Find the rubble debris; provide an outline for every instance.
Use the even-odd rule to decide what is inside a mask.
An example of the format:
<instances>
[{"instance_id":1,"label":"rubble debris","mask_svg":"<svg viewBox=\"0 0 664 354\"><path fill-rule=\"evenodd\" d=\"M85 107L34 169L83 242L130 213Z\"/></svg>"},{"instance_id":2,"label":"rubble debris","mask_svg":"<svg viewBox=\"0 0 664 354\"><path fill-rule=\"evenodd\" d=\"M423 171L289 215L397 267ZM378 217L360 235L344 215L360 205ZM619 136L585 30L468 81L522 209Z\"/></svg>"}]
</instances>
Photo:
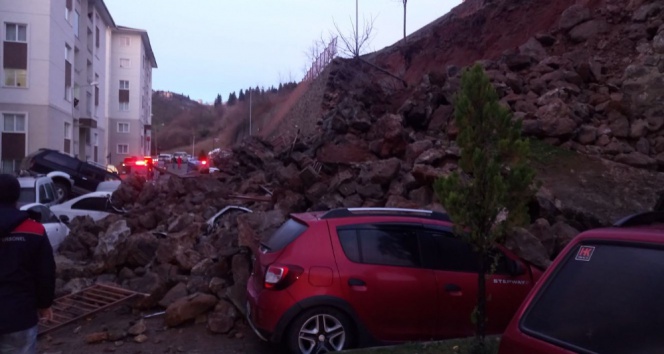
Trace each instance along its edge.
<instances>
[{"instance_id":1,"label":"rubble debris","mask_svg":"<svg viewBox=\"0 0 664 354\"><path fill-rule=\"evenodd\" d=\"M554 152L539 152L541 160L553 160L555 155L574 156L559 163L537 161L541 186L530 206L531 225L514 231L507 242L512 251L545 268L565 244L581 230L609 224L623 216L655 205L664 180L664 126L662 73L664 69L664 14L659 3L636 1L626 9L619 1L607 0L607 6L567 0L552 2L559 17L549 20L550 28L540 28L508 46L491 48L489 58L476 58L477 53L459 52L450 57L428 50L440 50L459 38L436 36L409 39L408 46L417 46L419 55L406 60L398 46L374 54L372 60L388 62L409 81L408 87L396 87L383 74L356 67L352 61L337 59L330 64L320 91L320 115L301 114L296 135L277 138L250 136L230 150L217 151L212 158L223 166L219 173L181 178L167 172L151 183L139 176L129 176L112 195L113 206L127 211L124 215L112 215L95 224L89 217L72 219L70 236L61 244L57 258L58 294L75 291L101 279L149 295L133 303L138 309L163 310L165 323L173 327L190 320L206 321L210 332L230 334L245 310L246 283L251 271L251 253L256 251L261 240L273 232L291 213L347 207L405 207L444 211L430 185L434 180L458 170L460 150L455 141L459 132L454 121L453 104L463 68L477 60L485 69L505 106L523 123L523 133L539 143L536 147ZM455 26L456 33L475 33L484 24L513 12L514 2L494 0L490 7L480 0L463 2L459 11L473 7L473 11L452 14L441 26ZM536 6L527 5L523 9L547 15ZM422 62L429 57L435 67Z\"/></svg>"}]
</instances>

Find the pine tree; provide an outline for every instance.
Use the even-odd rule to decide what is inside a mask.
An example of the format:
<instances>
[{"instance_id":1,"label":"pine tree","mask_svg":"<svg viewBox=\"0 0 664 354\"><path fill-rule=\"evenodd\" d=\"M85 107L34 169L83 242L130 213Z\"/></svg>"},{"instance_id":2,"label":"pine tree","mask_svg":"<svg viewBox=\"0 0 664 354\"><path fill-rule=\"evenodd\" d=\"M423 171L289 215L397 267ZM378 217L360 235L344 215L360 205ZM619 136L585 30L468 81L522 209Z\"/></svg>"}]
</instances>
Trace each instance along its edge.
<instances>
[{"instance_id":1,"label":"pine tree","mask_svg":"<svg viewBox=\"0 0 664 354\"><path fill-rule=\"evenodd\" d=\"M215 99L214 103L214 107L218 107L218 106L222 105L222 99L220 94L219 93Z\"/></svg>"},{"instance_id":2,"label":"pine tree","mask_svg":"<svg viewBox=\"0 0 664 354\"><path fill-rule=\"evenodd\" d=\"M242 102L245 100L245 94L243 90L242 89L239 91L238 100Z\"/></svg>"},{"instance_id":3,"label":"pine tree","mask_svg":"<svg viewBox=\"0 0 664 354\"><path fill-rule=\"evenodd\" d=\"M229 97L227 101L227 105L231 106L234 105L237 101L237 97L235 93L236 92L233 92L229 94Z\"/></svg>"},{"instance_id":4,"label":"pine tree","mask_svg":"<svg viewBox=\"0 0 664 354\"><path fill-rule=\"evenodd\" d=\"M512 120L510 111L499 104L498 96L481 66L475 65L462 74L461 87L455 102L455 117L459 132L457 142L462 151L459 166L462 172L438 179L434 184L434 190L455 224L457 235L472 244L478 253L478 283L477 306L472 316L476 327L476 340L475 353L486 353L485 337L486 331L486 275L493 266L496 243L502 243L507 230L514 226L525 223L528 219L527 204L533 194L534 171L529 165L528 157L530 152L529 142L521 137L521 122Z\"/></svg>"}]
</instances>

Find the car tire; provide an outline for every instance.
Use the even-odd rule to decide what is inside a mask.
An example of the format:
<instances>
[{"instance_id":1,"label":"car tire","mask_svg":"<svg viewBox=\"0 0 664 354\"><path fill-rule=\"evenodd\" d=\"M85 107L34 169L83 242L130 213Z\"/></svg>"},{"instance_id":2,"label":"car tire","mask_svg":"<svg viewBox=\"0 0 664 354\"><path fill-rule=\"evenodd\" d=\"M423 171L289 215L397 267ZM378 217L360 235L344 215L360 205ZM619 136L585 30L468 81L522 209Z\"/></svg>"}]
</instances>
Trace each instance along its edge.
<instances>
[{"instance_id":1,"label":"car tire","mask_svg":"<svg viewBox=\"0 0 664 354\"><path fill-rule=\"evenodd\" d=\"M59 204L67 200L69 196L70 192L70 188L69 185L64 182L59 181L55 181L57 182L54 182L55 190L58 200Z\"/></svg>"},{"instance_id":2,"label":"car tire","mask_svg":"<svg viewBox=\"0 0 664 354\"><path fill-rule=\"evenodd\" d=\"M346 314L334 308L328 307L318 307L306 311L300 314L291 324L286 334L286 344L290 353L314 354L331 352L344 350L352 347L354 339L354 327Z\"/></svg>"}]
</instances>

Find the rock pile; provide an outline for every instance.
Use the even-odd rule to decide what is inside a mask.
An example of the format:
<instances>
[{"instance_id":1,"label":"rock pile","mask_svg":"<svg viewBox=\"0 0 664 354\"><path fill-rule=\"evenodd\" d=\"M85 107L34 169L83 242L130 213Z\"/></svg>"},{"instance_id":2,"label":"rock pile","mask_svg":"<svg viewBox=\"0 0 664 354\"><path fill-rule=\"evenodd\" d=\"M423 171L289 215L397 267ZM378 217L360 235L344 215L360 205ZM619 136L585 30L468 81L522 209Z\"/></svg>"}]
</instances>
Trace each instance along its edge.
<instances>
[{"instance_id":1,"label":"rock pile","mask_svg":"<svg viewBox=\"0 0 664 354\"><path fill-rule=\"evenodd\" d=\"M452 65L430 71L417 86L403 88L400 83L355 61L335 60L328 69L322 111L317 127L292 144L276 146L256 136L247 139L224 158L223 173L186 178L167 176L152 184L138 178L127 179L113 196L115 207L127 209L127 215L113 215L96 224L91 219L77 218L72 221L70 237L61 245L57 258L59 293L74 291L94 282L108 281L149 295L136 304L141 308L165 307L167 325L175 326L205 314L209 329L216 333L229 333L244 310L245 288L251 269L250 257L260 239L267 236L284 221L289 213L345 207L389 207L422 208L443 211L431 187L433 181L456 170L461 152L454 140L459 131L453 121L453 104L462 69ZM575 234L589 227L605 225L627 211L639 211L653 206L664 178L653 170L664 169L664 110L659 103L664 97L662 74L664 70L664 6L661 2L633 1L626 7L609 0L595 11L576 4L565 11L551 32L536 35L518 48L504 53L500 58L481 61L503 101L523 123L524 133L558 146L592 156L595 173L577 175L576 166L566 166L564 188L543 176L543 184L531 204L531 225L514 231L507 241L508 246L530 262L545 268ZM251 208L251 214L234 208L209 224L205 221L230 204ZM587 190L596 187L606 199L594 199ZM509 0L491 6L509 6ZM638 179L638 187L629 185Z\"/></svg>"},{"instance_id":2,"label":"rock pile","mask_svg":"<svg viewBox=\"0 0 664 354\"><path fill-rule=\"evenodd\" d=\"M165 308L165 324L175 326L206 313L208 328L214 333L229 333L244 311L246 283L251 271L250 250L255 248L261 235L271 232L286 219L282 212L264 212L259 205L252 214L239 209L230 209L215 219L210 219L221 209L231 204L227 186L217 178L207 175L194 178L183 178L168 176L155 183L148 183L141 177L129 177L113 195L112 202L116 207L127 209L127 215L112 215L95 224L90 217L73 219L70 225L72 231L56 254L58 295L77 291L95 282L110 282L147 295L135 304L139 309Z\"/></svg>"}]
</instances>

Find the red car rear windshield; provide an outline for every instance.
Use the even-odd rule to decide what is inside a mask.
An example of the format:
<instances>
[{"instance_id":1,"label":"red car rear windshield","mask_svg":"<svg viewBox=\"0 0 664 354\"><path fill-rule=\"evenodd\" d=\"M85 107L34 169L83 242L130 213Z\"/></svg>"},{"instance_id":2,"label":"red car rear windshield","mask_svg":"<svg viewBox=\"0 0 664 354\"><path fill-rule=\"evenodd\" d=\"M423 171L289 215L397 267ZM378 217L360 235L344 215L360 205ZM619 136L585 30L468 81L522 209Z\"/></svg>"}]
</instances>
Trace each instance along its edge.
<instances>
[{"instance_id":1,"label":"red car rear windshield","mask_svg":"<svg viewBox=\"0 0 664 354\"><path fill-rule=\"evenodd\" d=\"M579 353L664 353L664 337L661 332L664 327L664 307L661 302L664 291L664 248L651 245L614 243L591 243L579 245L571 251L542 288L520 322L521 329L533 336Z\"/></svg>"},{"instance_id":2,"label":"red car rear windshield","mask_svg":"<svg viewBox=\"0 0 664 354\"><path fill-rule=\"evenodd\" d=\"M269 252L274 252L279 251L285 247L303 233L307 228L307 226L293 219L289 219L276 230L262 245Z\"/></svg>"}]
</instances>

